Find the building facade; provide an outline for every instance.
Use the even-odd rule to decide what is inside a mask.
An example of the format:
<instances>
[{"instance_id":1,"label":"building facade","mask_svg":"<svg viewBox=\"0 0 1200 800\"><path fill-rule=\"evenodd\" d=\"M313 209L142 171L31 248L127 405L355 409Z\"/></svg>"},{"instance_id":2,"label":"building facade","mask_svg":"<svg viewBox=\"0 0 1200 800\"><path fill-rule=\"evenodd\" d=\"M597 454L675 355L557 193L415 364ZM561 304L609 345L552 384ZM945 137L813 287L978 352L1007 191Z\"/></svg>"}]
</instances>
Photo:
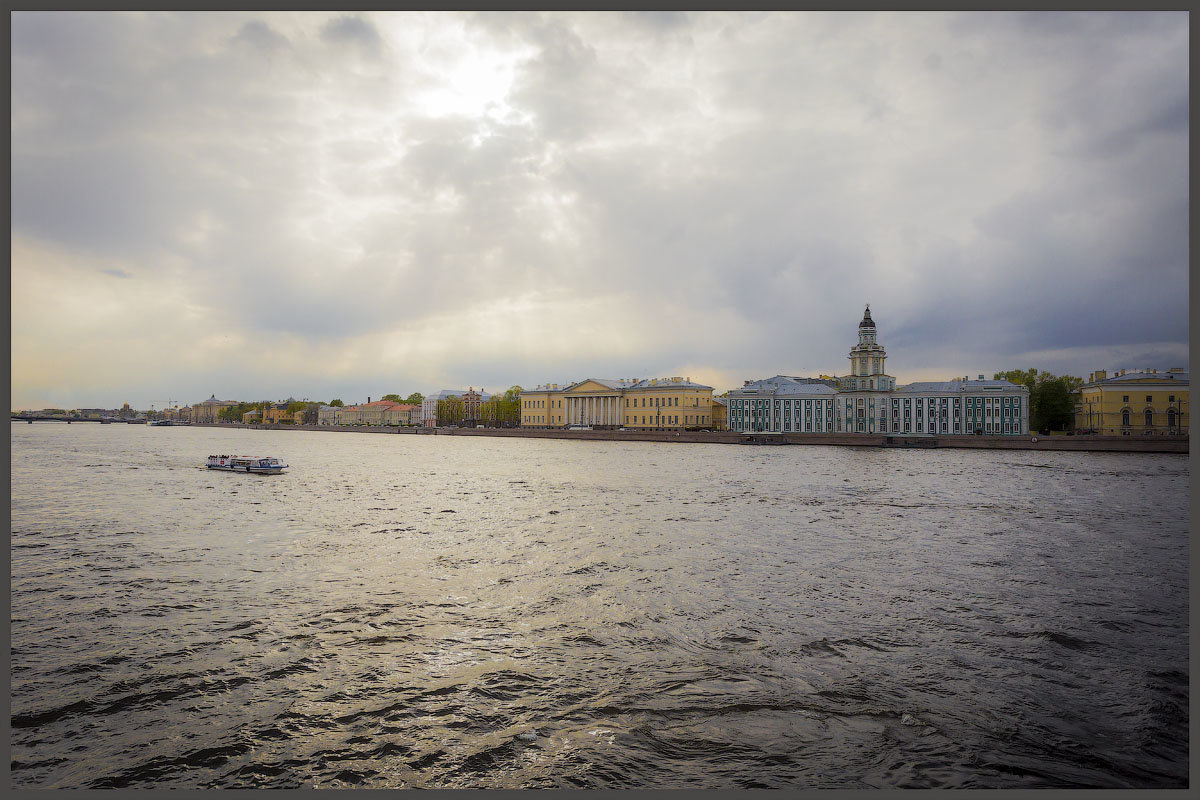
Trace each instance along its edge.
<instances>
[{"instance_id":1,"label":"building facade","mask_svg":"<svg viewBox=\"0 0 1200 800\"><path fill-rule=\"evenodd\" d=\"M1162 372L1155 369L1146 369L1139 372L1116 371L1110 378L1105 370L1090 373L1088 382L1073 392L1075 399L1074 421L1076 430L1105 435L1188 435L1190 419L1189 400L1190 373L1183 368L1173 368Z\"/></svg>"},{"instance_id":2,"label":"building facade","mask_svg":"<svg viewBox=\"0 0 1200 800\"><path fill-rule=\"evenodd\" d=\"M293 423L293 412L288 412L288 407L289 403L285 402L271 404L262 410L262 422L268 424Z\"/></svg>"},{"instance_id":3,"label":"building facade","mask_svg":"<svg viewBox=\"0 0 1200 800\"><path fill-rule=\"evenodd\" d=\"M728 410L728 400L724 398L714 397L712 405L711 423L713 431L723 431L727 430Z\"/></svg>"},{"instance_id":4,"label":"building facade","mask_svg":"<svg viewBox=\"0 0 1200 800\"><path fill-rule=\"evenodd\" d=\"M434 395L424 398L420 408L420 425L427 427L437 427L437 406L439 401L444 401L453 397L463 402L463 410L462 425L471 420L470 424L474 425L479 416L479 405L491 399L491 394L471 388L467 390L451 390L443 389Z\"/></svg>"},{"instance_id":5,"label":"building facade","mask_svg":"<svg viewBox=\"0 0 1200 800\"><path fill-rule=\"evenodd\" d=\"M586 379L569 385L547 384L521 393L521 428L557 428L577 426L605 429L656 430L682 430L688 428L711 428L713 409L712 387L699 384L682 377L639 379Z\"/></svg>"},{"instance_id":6,"label":"building facade","mask_svg":"<svg viewBox=\"0 0 1200 800\"><path fill-rule=\"evenodd\" d=\"M321 405L318 409L318 425L327 426L334 426L340 424L338 414L343 408L327 405Z\"/></svg>"},{"instance_id":7,"label":"building facade","mask_svg":"<svg viewBox=\"0 0 1200 800\"><path fill-rule=\"evenodd\" d=\"M191 421L197 423L215 423L219 421L219 414L222 409L238 405L238 401L230 401L216 400L215 394L207 400L194 404L191 408Z\"/></svg>"},{"instance_id":8,"label":"building facade","mask_svg":"<svg viewBox=\"0 0 1200 800\"><path fill-rule=\"evenodd\" d=\"M877 339L877 331L868 307L858 328L858 343L850 350L851 372L847 376L810 378L778 375L772 378L747 382L742 388L728 392L728 430L751 433L843 433L945 435L1028 435L1029 395L1027 388L1005 381L964 378L941 382L919 382L901 386L885 371L886 352Z\"/></svg>"},{"instance_id":9,"label":"building facade","mask_svg":"<svg viewBox=\"0 0 1200 800\"><path fill-rule=\"evenodd\" d=\"M390 408L385 410L383 414L383 424L391 426L406 426L414 424L413 419L414 412L419 411L419 407L414 405L399 403L393 403Z\"/></svg>"},{"instance_id":10,"label":"building facade","mask_svg":"<svg viewBox=\"0 0 1200 800\"><path fill-rule=\"evenodd\" d=\"M459 397L463 402L463 424L473 426L480 423L480 406L491 399L492 395L481 390L477 391L471 387Z\"/></svg>"}]
</instances>

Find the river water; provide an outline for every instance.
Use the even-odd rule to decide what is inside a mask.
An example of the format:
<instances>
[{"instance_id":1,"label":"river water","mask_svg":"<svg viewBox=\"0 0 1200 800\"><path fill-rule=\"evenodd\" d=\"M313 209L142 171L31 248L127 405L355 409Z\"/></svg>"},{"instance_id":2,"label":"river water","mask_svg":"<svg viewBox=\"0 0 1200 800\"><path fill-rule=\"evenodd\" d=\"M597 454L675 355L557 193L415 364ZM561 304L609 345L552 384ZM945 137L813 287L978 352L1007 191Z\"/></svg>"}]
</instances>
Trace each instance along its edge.
<instances>
[{"instance_id":1,"label":"river water","mask_svg":"<svg viewBox=\"0 0 1200 800\"><path fill-rule=\"evenodd\" d=\"M602 442L82 424L11 424L11 782L16 788L403 787L698 787L1186 787L1189 750L1188 459L1169 455ZM293 465L285 475L262 477L206 471L201 464L209 453L273 454Z\"/></svg>"}]
</instances>

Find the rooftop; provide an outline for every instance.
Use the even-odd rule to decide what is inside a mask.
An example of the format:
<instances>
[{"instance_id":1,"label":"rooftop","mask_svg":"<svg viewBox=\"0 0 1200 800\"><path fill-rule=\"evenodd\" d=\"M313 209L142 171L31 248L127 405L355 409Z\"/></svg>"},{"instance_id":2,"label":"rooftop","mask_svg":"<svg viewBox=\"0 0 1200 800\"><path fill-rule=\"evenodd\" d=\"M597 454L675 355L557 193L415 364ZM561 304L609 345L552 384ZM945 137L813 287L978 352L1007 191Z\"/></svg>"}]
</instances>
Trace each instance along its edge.
<instances>
[{"instance_id":1,"label":"rooftop","mask_svg":"<svg viewBox=\"0 0 1200 800\"><path fill-rule=\"evenodd\" d=\"M795 395L799 394L820 395L831 395L836 394L836 389L821 379L815 379L790 376L777 375L770 378L747 382L744 386L734 390L731 394L740 392Z\"/></svg>"},{"instance_id":2,"label":"rooftop","mask_svg":"<svg viewBox=\"0 0 1200 800\"><path fill-rule=\"evenodd\" d=\"M1112 375L1092 383L1105 385L1135 381L1158 381L1184 385L1189 384L1190 373L1185 370L1177 369L1173 371L1154 371L1146 370L1134 372L1126 372Z\"/></svg>"},{"instance_id":3,"label":"rooftop","mask_svg":"<svg viewBox=\"0 0 1200 800\"><path fill-rule=\"evenodd\" d=\"M976 390L1013 388L1022 389L1026 388L1005 380L968 380L957 379L949 381L916 382L896 387L895 393L937 392L942 393L978 391Z\"/></svg>"},{"instance_id":4,"label":"rooftop","mask_svg":"<svg viewBox=\"0 0 1200 800\"><path fill-rule=\"evenodd\" d=\"M459 390L442 389L438 393L424 397L424 401L437 400L444 400L451 396L461 399L466 394L471 390ZM483 401L491 399L492 395L486 392L477 391Z\"/></svg>"}]
</instances>

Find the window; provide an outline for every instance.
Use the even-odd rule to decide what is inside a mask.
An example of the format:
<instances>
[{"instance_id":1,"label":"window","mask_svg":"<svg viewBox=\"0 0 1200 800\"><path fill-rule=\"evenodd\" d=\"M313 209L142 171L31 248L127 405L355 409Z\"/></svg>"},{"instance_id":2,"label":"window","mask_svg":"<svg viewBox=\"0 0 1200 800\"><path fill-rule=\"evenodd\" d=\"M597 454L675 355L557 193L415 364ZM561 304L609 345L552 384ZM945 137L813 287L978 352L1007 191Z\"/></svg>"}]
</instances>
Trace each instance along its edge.
<instances>
[{"instance_id":1,"label":"window","mask_svg":"<svg viewBox=\"0 0 1200 800\"><path fill-rule=\"evenodd\" d=\"M1173 395L1169 395L1169 402L1174 403L1175 401L1175 396Z\"/></svg>"},{"instance_id":2,"label":"window","mask_svg":"<svg viewBox=\"0 0 1200 800\"><path fill-rule=\"evenodd\" d=\"M1148 409L1145 412L1145 427L1153 427L1153 412Z\"/></svg>"},{"instance_id":3,"label":"window","mask_svg":"<svg viewBox=\"0 0 1200 800\"><path fill-rule=\"evenodd\" d=\"M1146 402L1149 403L1153 402L1152 399L1152 395L1147 395L1146 398Z\"/></svg>"},{"instance_id":4,"label":"window","mask_svg":"<svg viewBox=\"0 0 1200 800\"><path fill-rule=\"evenodd\" d=\"M1122 412L1122 426L1128 427L1130 424L1130 413L1127 409Z\"/></svg>"},{"instance_id":5,"label":"window","mask_svg":"<svg viewBox=\"0 0 1200 800\"><path fill-rule=\"evenodd\" d=\"M1168 424L1169 427L1174 428L1176 425L1176 414L1174 409L1169 409L1167 414Z\"/></svg>"},{"instance_id":6,"label":"window","mask_svg":"<svg viewBox=\"0 0 1200 800\"><path fill-rule=\"evenodd\" d=\"M1124 394L1122 402L1127 403L1129 402L1129 396Z\"/></svg>"}]
</instances>

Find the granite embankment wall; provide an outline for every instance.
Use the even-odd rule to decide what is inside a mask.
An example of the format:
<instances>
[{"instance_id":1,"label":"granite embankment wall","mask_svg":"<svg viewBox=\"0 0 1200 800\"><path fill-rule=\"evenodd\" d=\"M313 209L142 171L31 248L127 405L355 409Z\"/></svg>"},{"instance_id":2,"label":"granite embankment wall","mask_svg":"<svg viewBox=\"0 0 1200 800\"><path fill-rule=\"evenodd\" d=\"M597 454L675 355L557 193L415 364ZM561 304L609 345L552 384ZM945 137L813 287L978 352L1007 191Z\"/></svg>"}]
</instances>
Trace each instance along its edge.
<instances>
[{"instance_id":1,"label":"granite embankment wall","mask_svg":"<svg viewBox=\"0 0 1200 800\"><path fill-rule=\"evenodd\" d=\"M673 432L600 430L584 431L520 429L458 429L401 427L237 424L195 424L193 427L208 427L367 433L376 434L478 436L582 440L785 445L818 445L928 449L940 448L1168 453L1189 453L1188 437L1027 436L1021 437L957 436L921 436L845 434L764 434L750 435L734 432Z\"/></svg>"}]
</instances>

